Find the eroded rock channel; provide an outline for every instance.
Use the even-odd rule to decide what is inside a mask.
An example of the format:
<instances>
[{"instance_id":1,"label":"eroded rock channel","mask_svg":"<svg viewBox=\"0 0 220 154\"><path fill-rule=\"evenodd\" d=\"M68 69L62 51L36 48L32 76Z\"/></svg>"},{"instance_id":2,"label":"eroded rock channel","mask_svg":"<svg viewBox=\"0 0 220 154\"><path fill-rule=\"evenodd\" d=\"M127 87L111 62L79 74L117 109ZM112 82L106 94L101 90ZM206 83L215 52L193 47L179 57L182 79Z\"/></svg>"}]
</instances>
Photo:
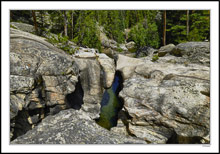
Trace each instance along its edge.
<instances>
[{"instance_id":1,"label":"eroded rock channel","mask_svg":"<svg viewBox=\"0 0 220 154\"><path fill-rule=\"evenodd\" d=\"M61 50L56 48L42 38L35 35L11 28L10 53L10 134L11 143L16 144L97 144L125 144L130 143L139 144L164 144L168 143L175 144L180 144L209 143L210 99L210 95L209 62L207 57L203 64L201 60L203 55L207 56L209 48L207 43L198 43L204 47L200 48L192 42L176 46L172 45L172 52L167 49L159 50L158 53L162 53L160 59L156 62L151 61L153 54L143 58L133 58L118 53L115 60L102 53L97 53L95 49L81 48L74 53L71 57ZM192 50L195 54L203 52L204 48L204 54L190 63L186 62L188 53ZM172 54L175 50L181 53L177 58L175 54ZM196 58L191 55L191 59Z\"/></svg>"},{"instance_id":2,"label":"eroded rock channel","mask_svg":"<svg viewBox=\"0 0 220 154\"><path fill-rule=\"evenodd\" d=\"M105 90L102 98L101 105L101 111L100 116L96 121L99 125L109 130L113 127L116 126L117 126L118 116L119 113L123 106L123 99L119 97L119 92L122 90L123 86L123 79L121 74L118 70L115 74L114 80L112 85L111 88Z\"/></svg>"}]
</instances>

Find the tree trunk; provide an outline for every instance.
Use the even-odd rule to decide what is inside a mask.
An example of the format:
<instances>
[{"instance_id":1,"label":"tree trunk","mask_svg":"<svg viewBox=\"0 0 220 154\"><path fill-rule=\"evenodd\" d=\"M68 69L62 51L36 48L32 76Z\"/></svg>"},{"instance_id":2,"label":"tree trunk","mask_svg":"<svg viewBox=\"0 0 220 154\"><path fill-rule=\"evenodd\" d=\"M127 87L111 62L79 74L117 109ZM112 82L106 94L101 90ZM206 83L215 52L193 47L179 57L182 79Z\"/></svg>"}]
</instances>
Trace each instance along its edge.
<instances>
[{"instance_id":1,"label":"tree trunk","mask_svg":"<svg viewBox=\"0 0 220 154\"><path fill-rule=\"evenodd\" d=\"M71 37L73 40L73 28L74 30L73 25L73 10L71 13Z\"/></svg>"},{"instance_id":2,"label":"tree trunk","mask_svg":"<svg viewBox=\"0 0 220 154\"><path fill-rule=\"evenodd\" d=\"M185 24L187 24L186 28L187 26L187 32L186 30L187 35L186 33L188 39L189 31L189 10L187 10L187 23Z\"/></svg>"},{"instance_id":3,"label":"tree trunk","mask_svg":"<svg viewBox=\"0 0 220 154\"><path fill-rule=\"evenodd\" d=\"M41 17L41 25L43 29L44 27L44 22L43 15L43 11L40 11Z\"/></svg>"},{"instance_id":4,"label":"tree trunk","mask_svg":"<svg viewBox=\"0 0 220 154\"><path fill-rule=\"evenodd\" d=\"M32 13L33 21L34 21L35 33L38 33L38 30L36 18L36 13L33 9Z\"/></svg>"},{"instance_id":5,"label":"tree trunk","mask_svg":"<svg viewBox=\"0 0 220 154\"><path fill-rule=\"evenodd\" d=\"M164 14L164 18L163 29L163 44L165 47L166 43L166 11L165 9L163 16Z\"/></svg>"},{"instance_id":6,"label":"tree trunk","mask_svg":"<svg viewBox=\"0 0 220 154\"><path fill-rule=\"evenodd\" d=\"M125 29L125 25L124 14L123 10L121 10L121 14L123 25L123 31Z\"/></svg>"},{"instance_id":7,"label":"tree trunk","mask_svg":"<svg viewBox=\"0 0 220 154\"><path fill-rule=\"evenodd\" d=\"M66 11L63 11L64 23L64 35L67 36L68 36L67 33L67 18Z\"/></svg>"},{"instance_id":8,"label":"tree trunk","mask_svg":"<svg viewBox=\"0 0 220 154\"><path fill-rule=\"evenodd\" d=\"M11 10L10 13L10 23L12 20L13 14Z\"/></svg>"}]
</instances>

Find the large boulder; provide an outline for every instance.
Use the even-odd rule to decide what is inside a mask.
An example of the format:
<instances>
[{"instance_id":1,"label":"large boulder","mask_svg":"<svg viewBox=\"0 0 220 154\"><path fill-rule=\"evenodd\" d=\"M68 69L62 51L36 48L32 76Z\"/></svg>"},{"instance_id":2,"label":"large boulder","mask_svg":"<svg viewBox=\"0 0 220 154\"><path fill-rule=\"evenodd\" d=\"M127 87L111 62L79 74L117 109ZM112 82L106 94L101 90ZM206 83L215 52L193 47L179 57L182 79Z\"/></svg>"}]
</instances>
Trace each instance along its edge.
<instances>
[{"instance_id":1,"label":"large boulder","mask_svg":"<svg viewBox=\"0 0 220 154\"><path fill-rule=\"evenodd\" d=\"M75 55L71 56L46 41L46 39L26 32L11 28L10 32L10 102L11 134L11 139L15 139L16 137L21 135L39 123L46 115L55 114L62 110L70 108L86 111L91 118L95 119L99 117L101 99L105 88L109 88L114 80L115 68L114 60L103 54L97 54L95 49L76 47L77 51Z\"/></svg>"},{"instance_id":2,"label":"large boulder","mask_svg":"<svg viewBox=\"0 0 220 154\"><path fill-rule=\"evenodd\" d=\"M102 49L102 53L103 53L112 58L114 58L116 54L116 51L110 48L104 48Z\"/></svg>"},{"instance_id":3,"label":"large boulder","mask_svg":"<svg viewBox=\"0 0 220 154\"><path fill-rule=\"evenodd\" d=\"M210 66L210 43L208 42L189 42L185 43L181 43L176 46L174 50L170 53L176 56L181 56L186 58L190 60L191 63L204 64L202 65Z\"/></svg>"},{"instance_id":4,"label":"large boulder","mask_svg":"<svg viewBox=\"0 0 220 154\"><path fill-rule=\"evenodd\" d=\"M11 113L10 111L11 119L11 137L15 138L17 136L21 135L22 133L16 134L16 130L24 128L27 122L32 126L30 128L36 124L47 114L53 112L55 105L57 110L66 108L66 104L71 103L66 100L66 96L74 92L75 90L75 86L78 81L79 70L73 59L68 56L65 52L56 48L42 38L35 35L11 28L10 32L10 103ZM25 112L25 117L24 114L20 114L20 112Z\"/></svg>"},{"instance_id":5,"label":"large boulder","mask_svg":"<svg viewBox=\"0 0 220 154\"><path fill-rule=\"evenodd\" d=\"M116 70L120 71L122 74L124 80L129 78L133 75L135 67L138 65L144 64L144 61L141 60L136 58L132 58L119 54L117 57L117 61Z\"/></svg>"},{"instance_id":6,"label":"large boulder","mask_svg":"<svg viewBox=\"0 0 220 154\"><path fill-rule=\"evenodd\" d=\"M84 52L80 51L82 52L76 52L73 56L73 57L78 59L76 59L77 63L79 59L82 60L86 61L88 60L92 60L97 63L100 67L101 71L101 74L103 79L103 83L102 83L104 88L110 88L114 79L115 71L115 64L114 59L111 58L106 55L107 54L92 52ZM78 66L81 67L80 64L79 62ZM99 73L100 71L97 70L97 73Z\"/></svg>"},{"instance_id":7,"label":"large boulder","mask_svg":"<svg viewBox=\"0 0 220 154\"><path fill-rule=\"evenodd\" d=\"M134 137L128 137L124 135L120 135L109 131L103 128L96 124L94 120L91 120L89 116L84 112L71 109L67 110L64 110L53 116L48 116L44 119L42 121L38 126L29 131L24 135L19 137L10 143L13 144L146 144L146 142L142 140L138 139Z\"/></svg>"},{"instance_id":8,"label":"large boulder","mask_svg":"<svg viewBox=\"0 0 220 154\"><path fill-rule=\"evenodd\" d=\"M124 105L123 109L129 114L130 119L127 120L128 123L127 128L129 133L143 139L149 143L209 143L210 105L210 88L209 67L195 64L190 64L186 66L183 64L165 63L158 60L158 62L153 62L146 58L139 59L126 57L126 56L119 55L117 62L117 70L121 71L124 78L123 89L119 95L124 101Z\"/></svg>"},{"instance_id":9,"label":"large boulder","mask_svg":"<svg viewBox=\"0 0 220 154\"><path fill-rule=\"evenodd\" d=\"M84 93L84 97L83 98L84 103L81 108L93 117L91 118L95 119L99 117L100 109L101 105L100 104L104 90L105 89L110 88L113 82L115 73L115 65L114 60L110 58L104 54L98 54L90 52L84 52L80 51L82 52L76 52L73 56L78 67L80 71L80 79Z\"/></svg>"},{"instance_id":10,"label":"large boulder","mask_svg":"<svg viewBox=\"0 0 220 154\"><path fill-rule=\"evenodd\" d=\"M134 52L135 50L135 42L131 41L132 42L129 42L125 45L129 52Z\"/></svg>"},{"instance_id":11,"label":"large boulder","mask_svg":"<svg viewBox=\"0 0 220 154\"><path fill-rule=\"evenodd\" d=\"M140 47L136 52L136 57L138 58L142 57L151 56L152 57L154 53L159 52L157 50L153 48L148 46L143 46L145 47Z\"/></svg>"},{"instance_id":12,"label":"large boulder","mask_svg":"<svg viewBox=\"0 0 220 154\"><path fill-rule=\"evenodd\" d=\"M161 57L166 56L164 55L168 54L172 52L173 49L174 51L175 45L173 44L167 44L169 45L162 46L158 51L158 56Z\"/></svg>"}]
</instances>

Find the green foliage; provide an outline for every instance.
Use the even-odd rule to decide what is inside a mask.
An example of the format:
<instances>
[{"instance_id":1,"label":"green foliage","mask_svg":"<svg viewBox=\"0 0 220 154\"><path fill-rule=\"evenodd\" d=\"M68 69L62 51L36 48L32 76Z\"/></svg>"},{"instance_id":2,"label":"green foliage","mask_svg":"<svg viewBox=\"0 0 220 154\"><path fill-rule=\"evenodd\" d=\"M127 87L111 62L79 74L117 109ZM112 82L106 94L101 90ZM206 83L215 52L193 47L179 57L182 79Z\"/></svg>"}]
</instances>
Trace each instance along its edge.
<instances>
[{"instance_id":1,"label":"green foliage","mask_svg":"<svg viewBox=\"0 0 220 154\"><path fill-rule=\"evenodd\" d=\"M158 60L159 58L159 56L158 55L154 55L152 58L153 63L154 62Z\"/></svg>"},{"instance_id":2,"label":"green foliage","mask_svg":"<svg viewBox=\"0 0 220 154\"><path fill-rule=\"evenodd\" d=\"M210 12L207 10L202 11L202 10L200 11L195 11L191 14L190 18L191 16L191 24L189 36L189 40L192 41L203 41L207 39L209 40L210 38Z\"/></svg>"},{"instance_id":3,"label":"green foliage","mask_svg":"<svg viewBox=\"0 0 220 154\"><path fill-rule=\"evenodd\" d=\"M123 31L124 31L124 27L120 17L119 11L113 10L111 11L109 11L105 12L105 17L106 17L104 22L103 23L104 27L107 32L107 36L112 39L116 40L118 43L122 43L124 40L125 39Z\"/></svg>"},{"instance_id":4,"label":"green foliage","mask_svg":"<svg viewBox=\"0 0 220 154\"><path fill-rule=\"evenodd\" d=\"M187 11L185 10L173 10L171 11L167 11L167 31L166 29L167 37L167 44L171 43L178 44L183 42L192 41L200 41L209 40L210 32L210 12L207 10L190 10L189 13L189 33L187 37L187 23L186 25L187 19L187 14L186 16Z\"/></svg>"},{"instance_id":5,"label":"green foliage","mask_svg":"<svg viewBox=\"0 0 220 154\"><path fill-rule=\"evenodd\" d=\"M145 39L146 41L146 29L144 29L143 25L140 23L137 24L137 25L132 28L129 34L129 40L133 40L136 44L136 46L141 47L145 46L146 44Z\"/></svg>"},{"instance_id":6,"label":"green foliage","mask_svg":"<svg viewBox=\"0 0 220 154\"><path fill-rule=\"evenodd\" d=\"M117 44L117 49L115 49L119 52L122 52L123 50L124 49L120 48L120 44L118 42Z\"/></svg>"},{"instance_id":7,"label":"green foliage","mask_svg":"<svg viewBox=\"0 0 220 154\"><path fill-rule=\"evenodd\" d=\"M101 43L99 39L100 32L98 30L96 26L96 22L94 16L94 12L92 11L86 11L81 14L80 15L75 26L75 30L77 31L75 34L74 42L82 46L87 46L91 48L96 48L100 50L101 48Z\"/></svg>"},{"instance_id":8,"label":"green foliage","mask_svg":"<svg viewBox=\"0 0 220 154\"><path fill-rule=\"evenodd\" d=\"M53 33L57 35L60 34L60 38L47 38L52 42L56 44L61 48L69 53L72 53L71 49L68 45L68 39L76 43L80 46L85 46L101 50L101 46L100 33L97 25L104 27L107 37L121 43L127 42L133 40L136 44L136 49L145 46L149 46L157 48L162 44L163 32L163 20L162 15L164 11L154 10L35 10L37 26L39 30L39 35L45 37L45 33ZM177 44L188 41L202 41L210 39L210 10L189 10L189 16L187 16L187 10L167 10L166 21L166 44L172 43ZM32 10L10 10L10 21L20 22L34 25ZM125 29L131 29L127 39L125 37ZM64 27L67 27L67 33L68 37L63 37L64 33ZM189 32L187 35L187 21L189 21Z\"/></svg>"},{"instance_id":9,"label":"green foliage","mask_svg":"<svg viewBox=\"0 0 220 154\"><path fill-rule=\"evenodd\" d=\"M63 36L60 34L56 35L49 33L48 32L47 37L48 42L49 42L59 48L63 50L69 54L74 54L75 50L70 46L68 42L69 42L68 36Z\"/></svg>"},{"instance_id":10,"label":"green foliage","mask_svg":"<svg viewBox=\"0 0 220 154\"><path fill-rule=\"evenodd\" d=\"M33 24L32 15L30 14L32 14L30 10L11 10L10 13L10 22L18 22L22 23Z\"/></svg>"},{"instance_id":11,"label":"green foliage","mask_svg":"<svg viewBox=\"0 0 220 154\"><path fill-rule=\"evenodd\" d=\"M157 31L157 27L155 23L149 23L147 28L144 28L143 23L138 23L137 25L132 28L129 34L129 40L131 40L135 42L137 47L150 46L156 48L160 47L159 46L159 36Z\"/></svg>"},{"instance_id":12,"label":"green foliage","mask_svg":"<svg viewBox=\"0 0 220 154\"><path fill-rule=\"evenodd\" d=\"M158 48L160 43L159 44L160 39L159 41L159 35L157 30L157 26L156 23L151 23L153 24L148 24L148 27L146 33L147 33L146 40L146 45L148 45L155 48Z\"/></svg>"},{"instance_id":13,"label":"green foliage","mask_svg":"<svg viewBox=\"0 0 220 154\"><path fill-rule=\"evenodd\" d=\"M124 50L121 48L117 48L118 53L119 52L122 52Z\"/></svg>"}]
</instances>

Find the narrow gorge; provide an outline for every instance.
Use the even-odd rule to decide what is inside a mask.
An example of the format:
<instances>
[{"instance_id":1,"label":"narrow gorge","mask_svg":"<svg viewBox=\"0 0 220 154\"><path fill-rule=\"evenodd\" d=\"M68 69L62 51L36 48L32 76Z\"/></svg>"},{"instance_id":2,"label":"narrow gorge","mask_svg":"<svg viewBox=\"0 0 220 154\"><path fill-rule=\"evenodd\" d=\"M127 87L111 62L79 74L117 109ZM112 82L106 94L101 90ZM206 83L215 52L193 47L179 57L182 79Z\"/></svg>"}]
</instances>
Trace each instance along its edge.
<instances>
[{"instance_id":1,"label":"narrow gorge","mask_svg":"<svg viewBox=\"0 0 220 154\"><path fill-rule=\"evenodd\" d=\"M92 48L71 46L76 50L74 54L69 55L62 50L57 48L42 37L14 28L10 28L10 134L11 144L206 144L210 143L210 57L210 46L209 42L191 42L181 43L177 45L170 44L159 49L143 48L145 56L137 58L134 54L130 54L129 50L133 48L134 44L130 42L121 45L123 52L116 52L109 42L102 54ZM154 61L153 58L156 54L160 59Z\"/></svg>"}]
</instances>

